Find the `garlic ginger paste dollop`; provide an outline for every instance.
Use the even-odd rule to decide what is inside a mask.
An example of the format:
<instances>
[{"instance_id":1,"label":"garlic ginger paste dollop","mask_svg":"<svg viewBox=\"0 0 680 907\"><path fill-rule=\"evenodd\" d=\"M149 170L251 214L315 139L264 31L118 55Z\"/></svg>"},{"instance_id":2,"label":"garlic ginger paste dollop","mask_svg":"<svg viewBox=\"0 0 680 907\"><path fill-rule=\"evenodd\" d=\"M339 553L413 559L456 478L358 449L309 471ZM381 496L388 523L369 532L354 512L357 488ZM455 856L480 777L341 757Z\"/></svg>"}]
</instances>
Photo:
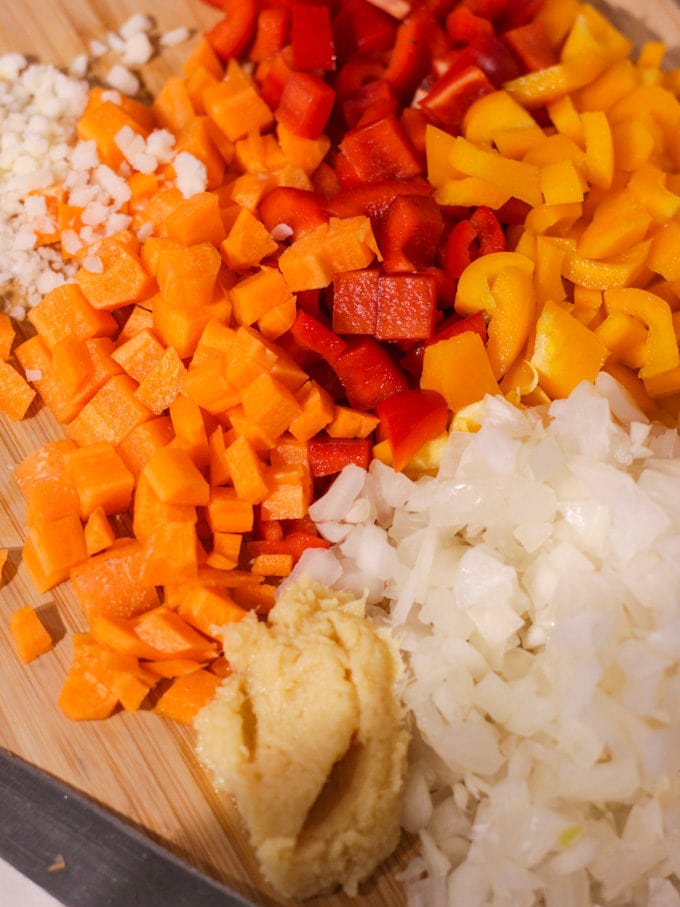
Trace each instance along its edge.
<instances>
[{"instance_id":1,"label":"garlic ginger paste dollop","mask_svg":"<svg viewBox=\"0 0 680 907\"><path fill-rule=\"evenodd\" d=\"M284 587L265 624L253 614L223 629L224 649L232 670L196 720L199 759L214 776L216 787L233 795L246 825L265 879L283 895L305 898L341 886L350 897L396 847L400 836L401 805L409 740L399 693L403 667L397 646L365 616L365 600L305 581Z\"/></svg>"}]
</instances>

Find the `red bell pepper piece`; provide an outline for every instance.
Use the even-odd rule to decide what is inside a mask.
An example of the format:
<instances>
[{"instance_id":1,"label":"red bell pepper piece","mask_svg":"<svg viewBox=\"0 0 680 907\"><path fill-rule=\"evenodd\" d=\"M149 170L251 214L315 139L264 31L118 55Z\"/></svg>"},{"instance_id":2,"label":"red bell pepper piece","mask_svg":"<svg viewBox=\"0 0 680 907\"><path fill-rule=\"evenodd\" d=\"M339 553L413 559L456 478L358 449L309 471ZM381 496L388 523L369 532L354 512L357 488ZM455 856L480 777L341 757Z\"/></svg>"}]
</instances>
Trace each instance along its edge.
<instances>
[{"instance_id":1,"label":"red bell pepper piece","mask_svg":"<svg viewBox=\"0 0 680 907\"><path fill-rule=\"evenodd\" d=\"M470 65L463 69L453 66L439 79L434 84L428 93L419 101L419 105L433 123L450 132L456 134L460 132L466 112L473 102L495 90L494 85L478 65Z\"/></svg>"},{"instance_id":2,"label":"red bell pepper piece","mask_svg":"<svg viewBox=\"0 0 680 907\"><path fill-rule=\"evenodd\" d=\"M275 115L278 121L296 135L305 138L316 139L322 134L330 116L335 100L335 92L326 82L314 73L306 72L293 72L285 86Z\"/></svg>"},{"instance_id":3,"label":"red bell pepper piece","mask_svg":"<svg viewBox=\"0 0 680 907\"><path fill-rule=\"evenodd\" d=\"M257 18L254 40L249 52L249 59L255 62L261 62L272 58L283 49L288 40L290 20L290 10L284 7L262 8Z\"/></svg>"},{"instance_id":4,"label":"red bell pepper piece","mask_svg":"<svg viewBox=\"0 0 680 907\"><path fill-rule=\"evenodd\" d=\"M394 469L400 471L423 446L427 442L439 436L446 430L448 419L448 406L443 396L436 391L421 389L411 389L394 395L379 403L376 409L376 414L380 419L380 428L389 443L392 455Z\"/></svg>"},{"instance_id":5,"label":"red bell pepper piece","mask_svg":"<svg viewBox=\"0 0 680 907\"><path fill-rule=\"evenodd\" d=\"M406 377L387 351L371 336L348 342L348 347L338 358L333 366L344 388L350 405L358 409L373 410L379 402L395 393L409 388Z\"/></svg>"},{"instance_id":6,"label":"red bell pepper piece","mask_svg":"<svg viewBox=\"0 0 680 907\"><path fill-rule=\"evenodd\" d=\"M430 273L381 275L379 281L379 292L375 336L378 340L392 341L399 340L419 340L428 339L432 334L434 328L437 300L437 284L436 277Z\"/></svg>"},{"instance_id":7,"label":"red bell pepper piece","mask_svg":"<svg viewBox=\"0 0 680 907\"><path fill-rule=\"evenodd\" d=\"M319 319L321 308L320 291L317 289L310 290L298 291L296 295L296 300L298 309L302 310L316 318Z\"/></svg>"},{"instance_id":8,"label":"red bell pepper piece","mask_svg":"<svg viewBox=\"0 0 680 907\"><path fill-rule=\"evenodd\" d=\"M327 6L293 3L291 10L291 42L295 69L309 71L313 70L332 71L336 66L336 57L329 10Z\"/></svg>"},{"instance_id":9,"label":"red bell pepper piece","mask_svg":"<svg viewBox=\"0 0 680 907\"><path fill-rule=\"evenodd\" d=\"M426 132L429 120L422 110L412 107L403 108L400 118L401 125L416 151L425 159L426 154Z\"/></svg>"},{"instance_id":10,"label":"red bell pepper piece","mask_svg":"<svg viewBox=\"0 0 680 907\"><path fill-rule=\"evenodd\" d=\"M462 48L453 52L449 72L459 72L470 66L476 66L481 69L496 89L502 88L504 83L520 75L521 70L518 60L503 41L493 33L489 35L481 35Z\"/></svg>"},{"instance_id":11,"label":"red bell pepper piece","mask_svg":"<svg viewBox=\"0 0 680 907\"><path fill-rule=\"evenodd\" d=\"M338 99L341 103L356 92L364 88L372 82L382 79L385 68L384 62L374 57L365 57L357 56L349 59L338 72L334 85Z\"/></svg>"},{"instance_id":12,"label":"red bell pepper piece","mask_svg":"<svg viewBox=\"0 0 680 907\"><path fill-rule=\"evenodd\" d=\"M332 22L336 51L340 62L344 64L353 55L369 55L390 50L394 42L398 25L392 17L365 0L349 0L339 5L339 9Z\"/></svg>"},{"instance_id":13,"label":"red bell pepper piece","mask_svg":"<svg viewBox=\"0 0 680 907\"><path fill-rule=\"evenodd\" d=\"M462 5L466 7L476 15L492 20L494 20L505 14L508 8L516 0L462 0Z\"/></svg>"},{"instance_id":14,"label":"red bell pepper piece","mask_svg":"<svg viewBox=\"0 0 680 907\"><path fill-rule=\"evenodd\" d=\"M296 239L317 226L328 221L328 215L321 197L313 191L284 186L277 186L264 195L258 206L259 218L270 233L277 225L286 225L292 229L291 239Z\"/></svg>"},{"instance_id":15,"label":"red bell pepper piece","mask_svg":"<svg viewBox=\"0 0 680 907\"><path fill-rule=\"evenodd\" d=\"M260 88L260 95L267 105L274 111L278 108L285 88L293 74L291 55L287 52L288 48L284 49L269 60L265 61L258 66L256 75Z\"/></svg>"},{"instance_id":16,"label":"red bell pepper piece","mask_svg":"<svg viewBox=\"0 0 680 907\"><path fill-rule=\"evenodd\" d=\"M322 436L318 436L307 441L308 455L312 477L318 478L336 474L346 466L350 464L359 466L364 469L368 469L370 462L372 450L372 442L368 439L334 439Z\"/></svg>"},{"instance_id":17,"label":"red bell pepper piece","mask_svg":"<svg viewBox=\"0 0 680 907\"><path fill-rule=\"evenodd\" d=\"M497 28L499 33L528 23L536 17L545 0L513 0L508 3L504 12L499 18L497 24Z\"/></svg>"},{"instance_id":18,"label":"red bell pepper piece","mask_svg":"<svg viewBox=\"0 0 680 907\"><path fill-rule=\"evenodd\" d=\"M432 196L400 194L391 202L382 219L376 236L383 258L383 270L387 273L410 271L422 271L434 263L439 244L444 228L444 222L440 208Z\"/></svg>"},{"instance_id":19,"label":"red bell pepper piece","mask_svg":"<svg viewBox=\"0 0 680 907\"><path fill-rule=\"evenodd\" d=\"M311 533L298 531L292 532L278 540L262 539L247 542L247 552L250 557L255 557L261 554L289 554L293 556L293 561L297 562L306 548L330 548L329 541Z\"/></svg>"},{"instance_id":20,"label":"red bell pepper piece","mask_svg":"<svg viewBox=\"0 0 680 907\"><path fill-rule=\"evenodd\" d=\"M430 32L436 22L424 11L416 11L399 25L385 75L386 80L391 84L396 94L403 102L408 103L431 67Z\"/></svg>"},{"instance_id":21,"label":"red bell pepper piece","mask_svg":"<svg viewBox=\"0 0 680 907\"><path fill-rule=\"evenodd\" d=\"M474 13L467 6L456 6L448 15L446 19L446 31L453 44L466 44L482 35L494 34L493 25L490 20Z\"/></svg>"},{"instance_id":22,"label":"red bell pepper piece","mask_svg":"<svg viewBox=\"0 0 680 907\"><path fill-rule=\"evenodd\" d=\"M301 346L316 353L332 365L336 363L338 359L347 349L347 343L332 330L304 310L298 310L295 321L290 332L295 341Z\"/></svg>"},{"instance_id":23,"label":"red bell pepper piece","mask_svg":"<svg viewBox=\"0 0 680 907\"><path fill-rule=\"evenodd\" d=\"M401 194L430 196L433 191L432 185L423 178L418 177L408 180L385 180L348 187L336 195L327 200L326 205L329 214L338 217L349 217L363 214L370 218L374 231L379 228L379 223L393 200Z\"/></svg>"},{"instance_id":24,"label":"red bell pepper piece","mask_svg":"<svg viewBox=\"0 0 680 907\"><path fill-rule=\"evenodd\" d=\"M224 61L242 54L250 42L254 34L258 10L257 0L221 0L219 6L225 10L225 17L219 21L205 34L206 38L219 58Z\"/></svg>"},{"instance_id":25,"label":"red bell pepper piece","mask_svg":"<svg viewBox=\"0 0 680 907\"><path fill-rule=\"evenodd\" d=\"M396 112L398 103L388 83L380 78L368 83L351 94L346 96L341 104L342 112L346 123L349 128L353 128L359 125L364 125Z\"/></svg>"},{"instance_id":26,"label":"red bell pepper piece","mask_svg":"<svg viewBox=\"0 0 680 907\"><path fill-rule=\"evenodd\" d=\"M448 274L455 278L459 278L465 268L478 256L506 250L506 241L504 232L496 214L487 206L480 206L473 213L469 219L460 221L451 229L444 248L443 255L444 266Z\"/></svg>"},{"instance_id":27,"label":"red bell pepper piece","mask_svg":"<svg viewBox=\"0 0 680 907\"><path fill-rule=\"evenodd\" d=\"M525 70L529 72L538 71L556 64L558 60L558 56L549 41L545 29L540 21L534 21L503 32L501 37L522 64Z\"/></svg>"},{"instance_id":28,"label":"red bell pepper piece","mask_svg":"<svg viewBox=\"0 0 680 907\"><path fill-rule=\"evenodd\" d=\"M374 268L369 268L337 273L334 278L333 287L332 320L333 330L340 334L375 334L379 295L379 271Z\"/></svg>"},{"instance_id":29,"label":"red bell pepper piece","mask_svg":"<svg viewBox=\"0 0 680 907\"><path fill-rule=\"evenodd\" d=\"M389 114L381 119L348 131L339 145L340 154L346 158L352 170L362 182L371 182L393 179L407 179L420 175L423 171L425 165L408 139L396 116Z\"/></svg>"}]
</instances>

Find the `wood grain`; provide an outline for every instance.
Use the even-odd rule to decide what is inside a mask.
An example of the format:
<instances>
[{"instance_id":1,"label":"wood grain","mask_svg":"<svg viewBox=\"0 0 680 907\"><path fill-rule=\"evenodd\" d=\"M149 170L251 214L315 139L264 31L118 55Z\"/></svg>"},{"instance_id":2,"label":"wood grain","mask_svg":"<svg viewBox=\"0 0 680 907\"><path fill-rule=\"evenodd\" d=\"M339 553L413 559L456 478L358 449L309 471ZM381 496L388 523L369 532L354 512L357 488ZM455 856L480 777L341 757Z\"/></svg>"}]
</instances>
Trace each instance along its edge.
<instances>
[{"instance_id":1,"label":"wood grain","mask_svg":"<svg viewBox=\"0 0 680 907\"><path fill-rule=\"evenodd\" d=\"M35 405L28 419L18 425L0 417L0 547L11 548L0 591L0 744L88 793L137 825L200 868L227 883L257 904L270 907L281 903L262 880L231 802L215 793L194 758L192 731L161 722L150 710L133 716L122 714L102 723L75 724L62 717L55 703L70 657L69 633L84 629L83 619L68 587L61 587L43 596L36 595L20 562L24 514L23 501L11 478L12 469L24 456L44 442L62 435L49 414ZM88 41L118 27L132 13L142 9L155 17L161 31L187 24L197 34L217 19L215 11L195 0L147 0L142 4L127 0L0 0L0 52L19 51L61 66L86 49ZM670 60L677 66L680 62L674 49L680 35L680 8L671 0L641 3L634 0L599 6L638 43L661 35L671 46ZM59 641L54 651L26 667L21 666L13 653L7 628L10 611L26 603L36 606ZM407 848L405 844L358 898L351 900L341 894L306 902L319 907L398 907L405 902L394 874L407 863ZM169 49L144 69L145 82L152 93L181 63L190 45Z\"/></svg>"}]
</instances>

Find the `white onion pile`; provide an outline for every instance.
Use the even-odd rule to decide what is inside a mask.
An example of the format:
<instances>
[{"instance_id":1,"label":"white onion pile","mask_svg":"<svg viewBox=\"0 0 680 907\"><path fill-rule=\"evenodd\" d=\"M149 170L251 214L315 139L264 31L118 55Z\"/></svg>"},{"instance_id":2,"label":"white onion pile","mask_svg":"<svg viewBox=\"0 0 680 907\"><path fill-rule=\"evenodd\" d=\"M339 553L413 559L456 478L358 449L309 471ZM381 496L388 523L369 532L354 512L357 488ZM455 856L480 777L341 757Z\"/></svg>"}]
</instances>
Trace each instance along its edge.
<instances>
[{"instance_id":1,"label":"white onion pile","mask_svg":"<svg viewBox=\"0 0 680 907\"><path fill-rule=\"evenodd\" d=\"M334 544L329 551L307 551L295 571L334 586L369 592L369 602L387 604L390 624L408 661L410 678L405 693L415 735L403 825L420 837L421 848L404 875L411 907L533 907L587 907L591 905L678 907L677 877L680 873L680 442L677 431L648 422L617 383L602 373L595 387L582 383L569 398L544 409L519 410L499 398L487 398L479 433L452 432L436 478L425 476L414 482L375 461L368 472L349 466L310 511L322 531Z\"/></svg>"}]
</instances>

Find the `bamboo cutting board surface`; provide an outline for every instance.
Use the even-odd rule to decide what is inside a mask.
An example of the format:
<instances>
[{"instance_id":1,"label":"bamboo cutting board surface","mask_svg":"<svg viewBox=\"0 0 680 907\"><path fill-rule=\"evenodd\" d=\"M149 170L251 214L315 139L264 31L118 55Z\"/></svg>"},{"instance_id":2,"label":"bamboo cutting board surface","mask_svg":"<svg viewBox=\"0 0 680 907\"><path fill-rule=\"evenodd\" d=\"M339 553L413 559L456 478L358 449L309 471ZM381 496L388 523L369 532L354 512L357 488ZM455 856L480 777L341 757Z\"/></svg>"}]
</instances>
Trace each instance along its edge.
<instances>
[{"instance_id":1,"label":"bamboo cutting board surface","mask_svg":"<svg viewBox=\"0 0 680 907\"><path fill-rule=\"evenodd\" d=\"M44 442L62 436L49 414L33 405L30 418L17 425L0 416L0 546L11 549L0 590L0 744L87 793L136 824L197 867L228 884L261 907L273 907L282 903L262 880L233 806L225 797L216 794L194 758L192 731L160 720L149 710L133 715L120 714L105 722L79 724L68 721L57 709L56 698L68 666L70 651L69 634L86 628L70 590L62 586L42 596L36 594L20 562L25 507L10 474L23 457ZM0 52L18 51L61 66L86 49L88 42L118 28L134 11L153 14L161 32L186 24L197 34L218 19L218 13L196 0L25 0L0 0ZM669 63L680 65L680 7L672 0L620 0L615 4L598 4L637 43L662 36L670 46ZM19 664L9 640L8 619L12 610L28 603L36 607L58 642L54 650L26 667ZM406 902L394 875L406 864L408 847L404 845L356 900L337 895L306 902L314 907L398 907ZM170 48L143 69L149 90L156 91L171 72L178 70L191 44Z\"/></svg>"}]
</instances>

